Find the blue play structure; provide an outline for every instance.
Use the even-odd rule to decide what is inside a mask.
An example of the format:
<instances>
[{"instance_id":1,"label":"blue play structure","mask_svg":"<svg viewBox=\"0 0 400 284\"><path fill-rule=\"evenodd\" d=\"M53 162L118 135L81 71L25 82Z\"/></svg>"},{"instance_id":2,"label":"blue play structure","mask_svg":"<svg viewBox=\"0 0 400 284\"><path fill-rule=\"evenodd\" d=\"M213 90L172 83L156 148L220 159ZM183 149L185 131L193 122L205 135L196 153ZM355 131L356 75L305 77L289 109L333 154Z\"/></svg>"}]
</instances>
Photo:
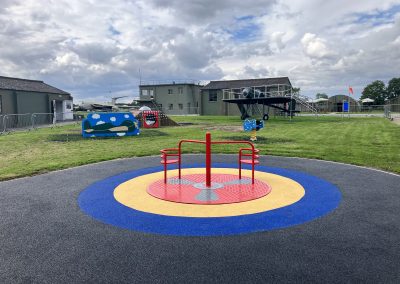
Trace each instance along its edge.
<instances>
[{"instance_id":1,"label":"blue play structure","mask_svg":"<svg viewBox=\"0 0 400 284\"><path fill-rule=\"evenodd\" d=\"M139 126L139 121L135 118L133 114L129 112L121 112L117 113L92 113L88 114L87 118L82 121L82 135L84 138L95 137L115 137L130 136L139 135L140 131Z\"/></svg>"},{"instance_id":2,"label":"blue play structure","mask_svg":"<svg viewBox=\"0 0 400 284\"><path fill-rule=\"evenodd\" d=\"M243 123L243 127L244 131L249 132L251 132L251 136L250 139L251 141L255 141L257 140L256 133L258 131L263 128L264 128L264 120L249 119L245 119Z\"/></svg>"},{"instance_id":3,"label":"blue play structure","mask_svg":"<svg viewBox=\"0 0 400 284\"><path fill-rule=\"evenodd\" d=\"M257 131L263 128L264 128L264 120L248 119L246 119L243 124L244 131L250 131L255 130Z\"/></svg>"}]
</instances>

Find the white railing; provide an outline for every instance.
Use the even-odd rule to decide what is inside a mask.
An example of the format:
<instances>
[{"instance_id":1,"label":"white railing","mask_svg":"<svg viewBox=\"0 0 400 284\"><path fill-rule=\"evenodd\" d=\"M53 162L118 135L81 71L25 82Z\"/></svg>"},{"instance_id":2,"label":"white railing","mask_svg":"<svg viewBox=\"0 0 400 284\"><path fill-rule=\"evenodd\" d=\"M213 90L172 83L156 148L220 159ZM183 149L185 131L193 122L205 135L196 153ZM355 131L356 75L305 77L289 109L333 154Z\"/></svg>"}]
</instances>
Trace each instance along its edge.
<instances>
[{"instance_id":1,"label":"white railing","mask_svg":"<svg viewBox=\"0 0 400 284\"><path fill-rule=\"evenodd\" d=\"M282 88L280 87L281 85L269 85L267 86L249 87L234 89L223 89L223 100L230 100L235 99L233 100L247 99L251 98L254 99L272 97L290 97L291 95L290 89L287 89L287 85L282 85ZM267 90L272 87L276 87L276 90Z\"/></svg>"},{"instance_id":2,"label":"white railing","mask_svg":"<svg viewBox=\"0 0 400 284\"><path fill-rule=\"evenodd\" d=\"M303 96L299 94L292 93L292 100L293 98L296 102L297 103L304 107L309 111L317 115L318 114L318 110L310 101L309 102L310 98L306 96Z\"/></svg>"},{"instance_id":3,"label":"white railing","mask_svg":"<svg viewBox=\"0 0 400 284\"><path fill-rule=\"evenodd\" d=\"M223 100L236 100L257 99L275 97L284 97L293 99L299 104L305 108L310 111L316 114L319 112L309 101L310 100L308 97L293 93L289 85L282 85L277 84L277 85L258 86L238 88L239 89L223 89Z\"/></svg>"}]
</instances>

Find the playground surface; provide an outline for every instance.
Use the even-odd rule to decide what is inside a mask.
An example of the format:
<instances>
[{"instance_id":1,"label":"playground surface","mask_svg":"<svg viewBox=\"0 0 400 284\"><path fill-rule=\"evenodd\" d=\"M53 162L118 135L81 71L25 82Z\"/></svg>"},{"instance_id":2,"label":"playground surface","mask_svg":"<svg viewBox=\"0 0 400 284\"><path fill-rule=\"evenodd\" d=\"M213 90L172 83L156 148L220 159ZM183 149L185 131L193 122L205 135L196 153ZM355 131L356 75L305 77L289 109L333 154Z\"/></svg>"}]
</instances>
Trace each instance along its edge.
<instances>
[{"instance_id":1,"label":"playground surface","mask_svg":"<svg viewBox=\"0 0 400 284\"><path fill-rule=\"evenodd\" d=\"M269 282L314 282L337 283L349 282L396 283L400 281L399 257L400 253L400 195L399 190L400 176L376 170L331 162L293 158L260 156L260 165L310 175L330 183L340 190L341 199L337 206L325 215L302 223L284 227L229 234L185 236L169 233L152 232L123 228L108 224L85 213L80 206L78 200L83 192L93 184L133 171L160 166L160 157L132 158L99 163L0 183L0 234L1 238L0 255L0 283L36 282L124 282L137 283L160 282L164 283L195 282L207 283L228 282L264 283ZM212 161L217 167L219 163L237 163L237 155L213 155ZM204 162L204 155L188 155L185 159L185 164L196 165Z\"/></svg>"}]
</instances>

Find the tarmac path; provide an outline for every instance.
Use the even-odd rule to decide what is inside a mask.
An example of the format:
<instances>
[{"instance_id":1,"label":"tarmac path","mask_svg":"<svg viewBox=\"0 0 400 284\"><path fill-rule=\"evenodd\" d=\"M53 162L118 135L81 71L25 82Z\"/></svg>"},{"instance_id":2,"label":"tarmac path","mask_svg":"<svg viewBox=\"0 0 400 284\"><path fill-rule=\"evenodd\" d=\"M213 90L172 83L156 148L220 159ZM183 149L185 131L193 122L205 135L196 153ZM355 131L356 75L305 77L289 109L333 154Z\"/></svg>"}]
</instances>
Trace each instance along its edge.
<instances>
[{"instance_id":1,"label":"tarmac path","mask_svg":"<svg viewBox=\"0 0 400 284\"><path fill-rule=\"evenodd\" d=\"M259 159L262 165L296 170L325 179L338 187L343 195L338 208L327 215L303 224L287 228L241 235L210 237L188 237L157 235L126 230L100 222L82 212L77 203L78 196L87 186L102 179L139 168L159 166L159 157L146 157L109 161L0 183L0 283L78 283L82 282L101 283L119 282L141 283L228 283L307 282L340 283L347 282L382 283L400 283L400 176L376 170L329 162L296 158L263 156ZM236 155L213 155L213 162L236 163ZM185 163L200 163L204 161L204 155L190 155L185 158Z\"/></svg>"}]
</instances>

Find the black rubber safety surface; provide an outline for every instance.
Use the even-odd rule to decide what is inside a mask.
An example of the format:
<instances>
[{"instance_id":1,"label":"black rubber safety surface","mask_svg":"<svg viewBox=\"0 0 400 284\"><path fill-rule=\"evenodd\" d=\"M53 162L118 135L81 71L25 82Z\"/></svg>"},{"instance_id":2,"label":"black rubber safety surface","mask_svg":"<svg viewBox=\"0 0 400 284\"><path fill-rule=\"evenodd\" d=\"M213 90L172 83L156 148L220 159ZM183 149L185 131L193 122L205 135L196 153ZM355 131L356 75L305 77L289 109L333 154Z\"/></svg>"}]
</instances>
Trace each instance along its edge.
<instances>
[{"instance_id":1,"label":"black rubber safety surface","mask_svg":"<svg viewBox=\"0 0 400 284\"><path fill-rule=\"evenodd\" d=\"M43 282L56 283L103 282L156 283L222 283L310 282L339 283L347 282L400 283L400 176L374 170L329 162L292 158L263 156L259 159L262 165L297 170L322 178L336 185L342 192L342 202L335 211L321 218L293 227L265 232L223 237L177 237L148 234L126 230L102 223L83 213L77 205L77 198L80 192L92 183L110 176L135 169L160 165L158 157L137 158L111 161L25 178L0 183L0 283ZM213 162L235 163L237 157L233 155L214 155ZM203 156L192 155L185 158L185 163L197 163L205 161Z\"/></svg>"}]
</instances>

